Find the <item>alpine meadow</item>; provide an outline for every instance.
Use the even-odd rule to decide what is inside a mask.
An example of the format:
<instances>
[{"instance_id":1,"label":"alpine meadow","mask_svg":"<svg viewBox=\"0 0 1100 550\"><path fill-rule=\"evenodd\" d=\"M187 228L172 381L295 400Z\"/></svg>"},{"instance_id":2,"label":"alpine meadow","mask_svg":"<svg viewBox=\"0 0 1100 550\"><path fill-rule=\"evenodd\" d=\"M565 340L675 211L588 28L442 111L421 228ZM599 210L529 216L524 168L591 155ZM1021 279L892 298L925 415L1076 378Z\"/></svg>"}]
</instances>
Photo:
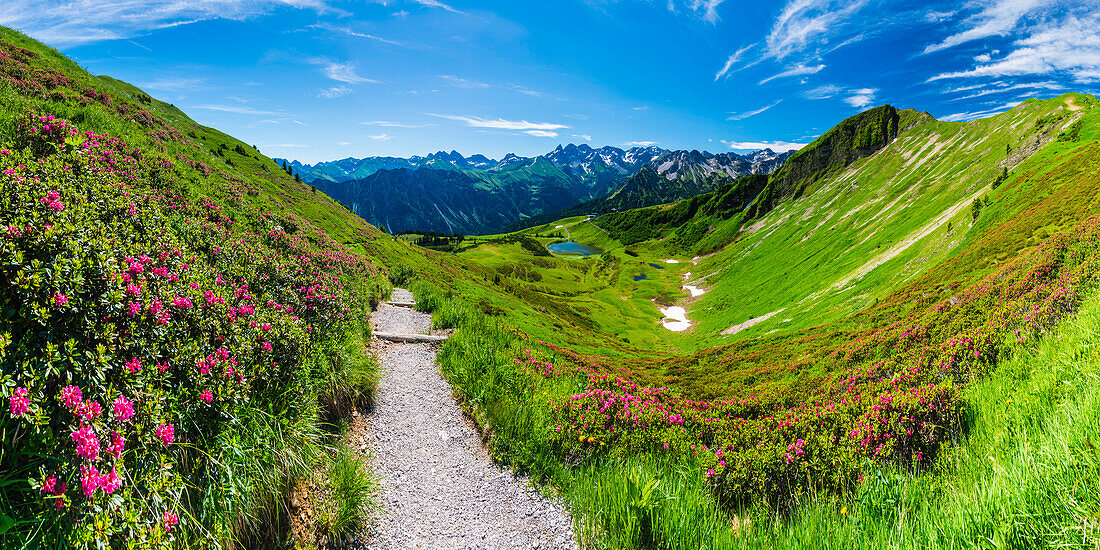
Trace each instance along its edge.
<instances>
[{"instance_id":1,"label":"alpine meadow","mask_svg":"<svg viewBox=\"0 0 1100 550\"><path fill-rule=\"evenodd\" d=\"M412 549L886 549L1100 548L1100 98L1100 7L1093 2L792 0L770 4L728 0L501 2L490 0L227 0L218 2L14 0L0 11L0 547L16 549Z\"/></svg>"}]
</instances>

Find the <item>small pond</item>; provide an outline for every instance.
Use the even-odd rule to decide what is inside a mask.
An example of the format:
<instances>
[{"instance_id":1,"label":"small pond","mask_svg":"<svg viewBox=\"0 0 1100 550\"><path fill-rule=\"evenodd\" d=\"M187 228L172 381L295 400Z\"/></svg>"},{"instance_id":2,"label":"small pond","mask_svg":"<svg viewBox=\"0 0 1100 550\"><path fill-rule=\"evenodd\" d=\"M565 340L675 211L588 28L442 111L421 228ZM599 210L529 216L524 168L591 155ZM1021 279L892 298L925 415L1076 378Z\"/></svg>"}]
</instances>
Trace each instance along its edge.
<instances>
[{"instance_id":1,"label":"small pond","mask_svg":"<svg viewBox=\"0 0 1100 550\"><path fill-rule=\"evenodd\" d=\"M550 251L559 254L589 256L603 253L603 250L580 243L572 241L553 244L546 246Z\"/></svg>"},{"instance_id":2,"label":"small pond","mask_svg":"<svg viewBox=\"0 0 1100 550\"><path fill-rule=\"evenodd\" d=\"M664 269L664 267L660 265L652 263L649 263L648 265L654 268L659 269Z\"/></svg>"},{"instance_id":3,"label":"small pond","mask_svg":"<svg viewBox=\"0 0 1100 550\"><path fill-rule=\"evenodd\" d=\"M636 281L643 280L647 278L645 274L640 274L642 275L637 275L633 277L633 280Z\"/></svg>"}]
</instances>

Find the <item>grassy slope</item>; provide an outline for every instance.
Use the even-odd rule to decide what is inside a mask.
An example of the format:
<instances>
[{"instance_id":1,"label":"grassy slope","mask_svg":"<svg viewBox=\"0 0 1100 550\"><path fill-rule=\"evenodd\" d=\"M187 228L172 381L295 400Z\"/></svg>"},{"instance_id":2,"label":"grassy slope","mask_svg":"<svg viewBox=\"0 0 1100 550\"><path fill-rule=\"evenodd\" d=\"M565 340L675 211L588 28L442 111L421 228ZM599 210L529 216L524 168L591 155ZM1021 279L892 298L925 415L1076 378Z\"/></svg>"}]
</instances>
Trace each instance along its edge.
<instances>
[{"instance_id":1,"label":"grassy slope","mask_svg":"<svg viewBox=\"0 0 1100 550\"><path fill-rule=\"evenodd\" d=\"M24 87L0 77L0 143L16 140L16 119L32 109L71 120L83 132L88 130L118 138L142 152L170 157L178 168L162 181L137 181L136 197L156 192L176 194L193 203L208 200L222 208L234 239L256 238L250 231L268 232L272 222L315 248L340 255L349 249L381 266L409 255L424 256L387 236L327 198L298 183L252 147L218 131L197 124L173 106L157 101L133 86L108 77L94 77L57 52L9 29L0 28L0 41L30 51L27 71L14 73L30 83ZM301 397L330 403L300 403L303 412L259 411L234 420L234 429L187 435L181 425L176 438L186 438L230 471L224 480L192 489L198 492L184 499L211 497L217 505L181 506L179 544L198 546L225 543L238 536L269 544L279 539L277 502L284 494L290 477L314 467L320 430L317 414L370 380L361 379L371 368L359 334L353 334L344 342L324 340L303 359L300 371L327 370L328 380ZM366 263L345 281L355 293L354 309L368 308L382 298L387 283ZM47 515L29 521L21 515L36 502L11 502L6 499L20 493L5 493L4 530L10 543L38 535L33 527ZM53 73L69 80L56 88L34 90L35 82L43 81ZM249 278L259 276L259 263L236 267ZM206 448L206 438L229 438L236 443ZM4 385L15 384L10 362L4 361ZM94 384L83 385L88 398L103 398ZM144 504L154 509L166 505L158 498L132 508L135 515ZM11 530L7 513L15 514L26 522ZM264 452L239 453L235 445L253 445ZM73 188L95 184L74 177ZM6 481L25 488L25 481L12 477ZM110 531L101 518L96 520L100 532ZM127 446L140 452L141 445L135 439ZM230 491L224 497L207 490ZM166 185L156 190L145 188L150 185ZM143 533L162 538L151 529ZM28 464L37 469L36 458Z\"/></svg>"}]
</instances>

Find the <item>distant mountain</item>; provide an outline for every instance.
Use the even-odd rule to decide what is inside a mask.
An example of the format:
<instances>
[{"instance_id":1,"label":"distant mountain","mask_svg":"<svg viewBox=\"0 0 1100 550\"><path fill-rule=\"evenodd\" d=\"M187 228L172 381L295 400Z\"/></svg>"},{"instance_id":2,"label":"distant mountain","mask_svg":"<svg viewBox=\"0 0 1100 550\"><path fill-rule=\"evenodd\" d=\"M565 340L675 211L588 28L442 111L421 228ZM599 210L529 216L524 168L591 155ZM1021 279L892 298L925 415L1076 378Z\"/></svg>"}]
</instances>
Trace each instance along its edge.
<instances>
[{"instance_id":1,"label":"distant mountain","mask_svg":"<svg viewBox=\"0 0 1100 550\"><path fill-rule=\"evenodd\" d=\"M498 232L509 226L582 204L600 211L635 208L679 200L714 189L740 176L775 172L793 151L779 154L767 148L744 155L681 150L673 151L654 146L625 149L569 144L532 158L509 154L497 161L479 154L466 157L456 151L434 153L426 156L349 158L310 165L285 160L296 173L372 223L396 231L419 229L449 233L480 234ZM451 197L448 203L438 203L435 197ZM400 186L409 186L409 190L395 189Z\"/></svg>"},{"instance_id":2,"label":"distant mountain","mask_svg":"<svg viewBox=\"0 0 1100 550\"><path fill-rule=\"evenodd\" d=\"M473 170L425 168L414 169L406 168L380 170L365 178L338 183L326 180L314 180L314 185L364 219L391 232L410 230L429 230L443 233L482 234L495 232L508 225L530 216L561 209L580 202L567 185L573 180L545 158L539 157L526 166L515 165L499 170Z\"/></svg>"}]
</instances>

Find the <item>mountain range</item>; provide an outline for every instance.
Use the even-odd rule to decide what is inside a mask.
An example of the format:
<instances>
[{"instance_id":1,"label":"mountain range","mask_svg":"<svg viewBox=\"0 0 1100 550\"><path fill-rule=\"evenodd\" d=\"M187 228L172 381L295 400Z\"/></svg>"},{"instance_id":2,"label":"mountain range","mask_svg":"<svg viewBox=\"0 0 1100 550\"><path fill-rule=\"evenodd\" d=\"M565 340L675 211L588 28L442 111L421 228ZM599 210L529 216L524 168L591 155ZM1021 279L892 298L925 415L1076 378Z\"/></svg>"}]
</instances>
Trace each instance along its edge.
<instances>
[{"instance_id":1,"label":"mountain range","mask_svg":"<svg viewBox=\"0 0 1100 550\"><path fill-rule=\"evenodd\" d=\"M554 213L590 202L605 208L634 208L678 200L715 189L724 182L747 175L772 173L794 152L777 153L767 148L742 155L734 153L713 154L705 151L669 150L653 146L626 149L569 144L532 158L509 154L498 160L477 154L466 157L456 151L442 151L425 156L349 158L312 164L276 158L297 174L372 223L392 231L421 230L448 233L480 234L497 232L533 218L541 219ZM644 186L626 184L643 171ZM603 197L615 196L614 202L599 202Z\"/></svg>"}]
</instances>

